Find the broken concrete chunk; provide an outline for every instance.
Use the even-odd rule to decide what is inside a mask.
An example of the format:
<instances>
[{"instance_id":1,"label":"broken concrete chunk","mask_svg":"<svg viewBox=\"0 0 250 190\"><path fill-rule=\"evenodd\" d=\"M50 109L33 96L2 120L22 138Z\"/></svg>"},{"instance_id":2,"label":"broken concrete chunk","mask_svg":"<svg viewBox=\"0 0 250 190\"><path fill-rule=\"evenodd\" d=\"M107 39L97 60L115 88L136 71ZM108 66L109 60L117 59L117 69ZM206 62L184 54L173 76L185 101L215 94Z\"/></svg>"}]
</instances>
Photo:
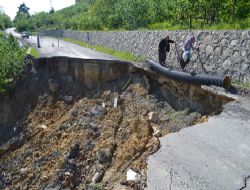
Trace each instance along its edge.
<instances>
[{"instance_id":1,"label":"broken concrete chunk","mask_svg":"<svg viewBox=\"0 0 250 190\"><path fill-rule=\"evenodd\" d=\"M114 107L117 108L118 104L118 94L114 99Z\"/></svg>"},{"instance_id":2,"label":"broken concrete chunk","mask_svg":"<svg viewBox=\"0 0 250 190\"><path fill-rule=\"evenodd\" d=\"M45 125L38 125L37 127L40 129L46 129L48 127Z\"/></svg>"},{"instance_id":3,"label":"broken concrete chunk","mask_svg":"<svg viewBox=\"0 0 250 190\"><path fill-rule=\"evenodd\" d=\"M162 134L158 128L154 126L153 125L153 129L154 131L153 136L158 138L162 136Z\"/></svg>"},{"instance_id":4,"label":"broken concrete chunk","mask_svg":"<svg viewBox=\"0 0 250 190\"><path fill-rule=\"evenodd\" d=\"M70 176L71 175L70 172L65 172L64 175L66 176Z\"/></svg>"},{"instance_id":5,"label":"broken concrete chunk","mask_svg":"<svg viewBox=\"0 0 250 190\"><path fill-rule=\"evenodd\" d=\"M20 170L21 174L25 174L28 170L27 166L26 168L21 168Z\"/></svg>"},{"instance_id":6,"label":"broken concrete chunk","mask_svg":"<svg viewBox=\"0 0 250 190\"><path fill-rule=\"evenodd\" d=\"M103 175L102 173L98 172L96 172L93 177L92 179L92 183L98 183L102 181Z\"/></svg>"},{"instance_id":7,"label":"broken concrete chunk","mask_svg":"<svg viewBox=\"0 0 250 190\"><path fill-rule=\"evenodd\" d=\"M99 116L97 115L101 116L105 115L107 112L107 110L101 106L96 106L90 109L92 110L90 111L91 115L92 115Z\"/></svg>"},{"instance_id":8,"label":"broken concrete chunk","mask_svg":"<svg viewBox=\"0 0 250 190\"><path fill-rule=\"evenodd\" d=\"M70 104L71 103L73 102L73 97L71 96L64 96L63 98L65 102Z\"/></svg>"},{"instance_id":9,"label":"broken concrete chunk","mask_svg":"<svg viewBox=\"0 0 250 190\"><path fill-rule=\"evenodd\" d=\"M96 154L97 158L101 164L107 163L111 161L112 157L112 155L109 149L102 149L98 150Z\"/></svg>"},{"instance_id":10,"label":"broken concrete chunk","mask_svg":"<svg viewBox=\"0 0 250 190\"><path fill-rule=\"evenodd\" d=\"M137 173L131 169L128 169L127 174L127 181L132 180L132 181L136 181L137 179Z\"/></svg>"},{"instance_id":11,"label":"broken concrete chunk","mask_svg":"<svg viewBox=\"0 0 250 190\"><path fill-rule=\"evenodd\" d=\"M149 111L148 116L149 121L154 122L152 123L157 123L159 119L159 115L155 112L150 112Z\"/></svg>"},{"instance_id":12,"label":"broken concrete chunk","mask_svg":"<svg viewBox=\"0 0 250 190\"><path fill-rule=\"evenodd\" d=\"M158 131L153 135L158 138L162 137L162 133L159 131Z\"/></svg>"}]
</instances>

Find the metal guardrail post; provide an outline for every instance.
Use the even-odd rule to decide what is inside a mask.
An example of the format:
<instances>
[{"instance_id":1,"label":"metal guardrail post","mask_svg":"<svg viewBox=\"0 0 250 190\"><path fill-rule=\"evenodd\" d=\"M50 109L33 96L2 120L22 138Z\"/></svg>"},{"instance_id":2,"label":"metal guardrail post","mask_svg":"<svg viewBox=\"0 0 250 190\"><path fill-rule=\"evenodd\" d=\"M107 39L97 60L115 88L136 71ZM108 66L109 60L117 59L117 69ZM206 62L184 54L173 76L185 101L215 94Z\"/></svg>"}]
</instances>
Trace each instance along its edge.
<instances>
[{"instance_id":1,"label":"metal guardrail post","mask_svg":"<svg viewBox=\"0 0 250 190\"><path fill-rule=\"evenodd\" d=\"M40 38L38 33L37 36L37 47L40 48L41 48L40 43Z\"/></svg>"}]
</instances>

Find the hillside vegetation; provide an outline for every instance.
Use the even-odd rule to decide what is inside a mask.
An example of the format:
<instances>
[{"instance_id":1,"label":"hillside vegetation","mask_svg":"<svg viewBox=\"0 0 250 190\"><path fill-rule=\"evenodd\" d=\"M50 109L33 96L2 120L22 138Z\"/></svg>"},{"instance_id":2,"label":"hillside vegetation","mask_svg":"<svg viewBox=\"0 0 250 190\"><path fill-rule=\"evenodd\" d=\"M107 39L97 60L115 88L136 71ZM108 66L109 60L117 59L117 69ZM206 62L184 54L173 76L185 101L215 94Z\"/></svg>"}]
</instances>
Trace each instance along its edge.
<instances>
[{"instance_id":1,"label":"hillside vegetation","mask_svg":"<svg viewBox=\"0 0 250 190\"><path fill-rule=\"evenodd\" d=\"M10 17L5 14L0 12L0 30L3 30L7 28L11 27L12 22L11 21Z\"/></svg>"},{"instance_id":2,"label":"hillside vegetation","mask_svg":"<svg viewBox=\"0 0 250 190\"><path fill-rule=\"evenodd\" d=\"M26 55L26 49L24 48L20 48L19 45L18 41L12 35L8 36L6 36L2 33L0 33L0 93L5 91L6 89L12 82L23 70L25 64L24 63L24 59Z\"/></svg>"},{"instance_id":3,"label":"hillside vegetation","mask_svg":"<svg viewBox=\"0 0 250 190\"><path fill-rule=\"evenodd\" d=\"M209 1L201 0L146 0L82 0L72 6L56 12L52 11L49 13L42 12L28 17L28 19L21 15L17 16L15 20L15 23L19 31L28 30L34 31L47 28L54 28L80 30L124 30L147 29L230 29L243 29L250 28L250 0L213 0Z\"/></svg>"}]
</instances>

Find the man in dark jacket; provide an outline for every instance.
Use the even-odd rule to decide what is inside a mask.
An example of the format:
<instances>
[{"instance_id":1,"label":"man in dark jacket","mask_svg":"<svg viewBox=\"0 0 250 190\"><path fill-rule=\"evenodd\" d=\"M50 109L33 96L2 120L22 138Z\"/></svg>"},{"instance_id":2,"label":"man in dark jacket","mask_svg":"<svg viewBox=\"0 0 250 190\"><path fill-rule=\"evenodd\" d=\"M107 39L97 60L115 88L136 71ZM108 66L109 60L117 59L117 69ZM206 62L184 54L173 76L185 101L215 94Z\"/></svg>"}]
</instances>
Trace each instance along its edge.
<instances>
[{"instance_id":1,"label":"man in dark jacket","mask_svg":"<svg viewBox=\"0 0 250 190\"><path fill-rule=\"evenodd\" d=\"M165 36L167 37L165 38L160 41L158 50L159 52L159 63L163 66L165 65L166 57L166 52L169 52L170 50L170 43L175 43L174 41L169 39L169 36Z\"/></svg>"}]
</instances>

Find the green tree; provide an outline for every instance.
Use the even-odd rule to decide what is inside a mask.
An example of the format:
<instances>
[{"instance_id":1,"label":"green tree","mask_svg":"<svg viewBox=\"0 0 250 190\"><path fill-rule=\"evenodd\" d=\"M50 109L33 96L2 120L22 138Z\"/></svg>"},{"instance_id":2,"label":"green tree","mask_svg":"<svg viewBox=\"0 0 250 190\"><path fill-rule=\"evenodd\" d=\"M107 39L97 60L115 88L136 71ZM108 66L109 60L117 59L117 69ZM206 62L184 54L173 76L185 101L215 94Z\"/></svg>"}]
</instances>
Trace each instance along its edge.
<instances>
[{"instance_id":1,"label":"green tree","mask_svg":"<svg viewBox=\"0 0 250 190\"><path fill-rule=\"evenodd\" d=\"M184 0L104 0L80 0L74 5L66 8L59 11L47 13L39 13L32 16L23 17L27 12L26 5L21 7L17 15L20 21L19 22L15 22L18 26L19 31L26 30L39 30L47 28L56 28L60 25L60 29L89 30L104 30L123 29L132 30L142 28L147 28L153 25L159 26L162 24L169 27L178 26L183 29L202 27L208 27L222 23L231 24L236 24L243 28L250 27L250 0ZM244 23L240 25L237 23Z\"/></svg>"},{"instance_id":2,"label":"green tree","mask_svg":"<svg viewBox=\"0 0 250 190\"><path fill-rule=\"evenodd\" d=\"M7 37L3 35L0 35L0 58L1 56L0 63L0 92L5 91L9 84L12 80L19 76L20 73L22 72L25 65L24 60L23 62L25 55L26 57L26 49L22 48L19 47L19 44L15 38L11 35Z\"/></svg>"},{"instance_id":3,"label":"green tree","mask_svg":"<svg viewBox=\"0 0 250 190\"><path fill-rule=\"evenodd\" d=\"M29 23L28 19L30 16L29 12L30 8L29 8L24 4L26 3L22 3L18 8L18 10L17 14L14 19L14 22L16 26L17 30L18 31L20 32L29 30Z\"/></svg>"},{"instance_id":4,"label":"green tree","mask_svg":"<svg viewBox=\"0 0 250 190\"><path fill-rule=\"evenodd\" d=\"M0 30L3 30L7 28L11 27L12 23L10 17L3 13L0 13Z\"/></svg>"},{"instance_id":5,"label":"green tree","mask_svg":"<svg viewBox=\"0 0 250 190\"><path fill-rule=\"evenodd\" d=\"M31 9L24 4L26 3L22 3L18 8L18 13L21 13L28 16L29 15L29 11Z\"/></svg>"}]
</instances>

